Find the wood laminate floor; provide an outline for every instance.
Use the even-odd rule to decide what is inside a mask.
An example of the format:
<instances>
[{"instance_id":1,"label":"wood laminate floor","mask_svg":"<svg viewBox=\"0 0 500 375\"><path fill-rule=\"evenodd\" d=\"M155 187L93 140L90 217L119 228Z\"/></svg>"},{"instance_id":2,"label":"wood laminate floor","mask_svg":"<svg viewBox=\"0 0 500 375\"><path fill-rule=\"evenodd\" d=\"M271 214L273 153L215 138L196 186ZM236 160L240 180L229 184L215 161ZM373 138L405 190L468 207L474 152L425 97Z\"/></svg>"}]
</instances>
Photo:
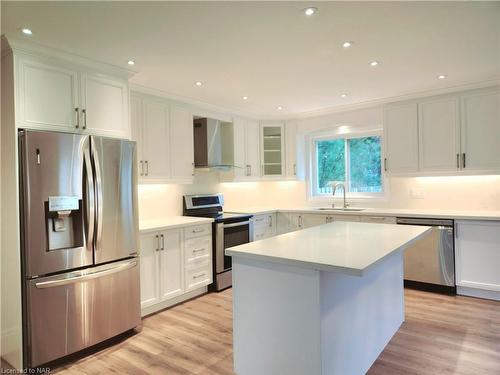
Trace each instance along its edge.
<instances>
[{"instance_id":1,"label":"wood laminate floor","mask_svg":"<svg viewBox=\"0 0 500 375\"><path fill-rule=\"evenodd\" d=\"M399 374L410 375L467 374L476 375L483 374L500 375L500 302L457 296L446 296L411 290L405 290L406 320L367 374ZM224 292L208 294L151 316L145 319L142 332L96 354L55 370L56 374L107 374L111 373L130 374L233 374L232 365L232 292L230 288Z\"/></svg>"}]
</instances>

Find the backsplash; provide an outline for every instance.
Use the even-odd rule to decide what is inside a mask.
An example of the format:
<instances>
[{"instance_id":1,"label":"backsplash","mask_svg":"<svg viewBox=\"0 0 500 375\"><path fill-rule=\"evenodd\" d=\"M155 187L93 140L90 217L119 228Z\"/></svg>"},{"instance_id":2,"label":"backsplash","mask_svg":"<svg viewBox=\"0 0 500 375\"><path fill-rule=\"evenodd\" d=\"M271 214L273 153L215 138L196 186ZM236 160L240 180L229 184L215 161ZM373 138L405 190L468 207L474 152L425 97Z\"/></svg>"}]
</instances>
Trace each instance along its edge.
<instances>
[{"instance_id":1,"label":"backsplash","mask_svg":"<svg viewBox=\"0 0 500 375\"><path fill-rule=\"evenodd\" d=\"M183 194L223 193L225 198L225 206L229 208L262 207L301 207L324 204L307 200L306 190L307 184L301 181L276 181L225 183L219 183L217 173L209 172L197 172L193 184L187 185L172 184L144 185L139 185L139 214L141 220L155 219L173 215L182 215L182 198ZM380 201L362 201L354 204L365 207L408 208L431 209L467 210L500 210L500 176L460 176L438 177L392 177L387 179L388 187L387 199Z\"/></svg>"}]
</instances>

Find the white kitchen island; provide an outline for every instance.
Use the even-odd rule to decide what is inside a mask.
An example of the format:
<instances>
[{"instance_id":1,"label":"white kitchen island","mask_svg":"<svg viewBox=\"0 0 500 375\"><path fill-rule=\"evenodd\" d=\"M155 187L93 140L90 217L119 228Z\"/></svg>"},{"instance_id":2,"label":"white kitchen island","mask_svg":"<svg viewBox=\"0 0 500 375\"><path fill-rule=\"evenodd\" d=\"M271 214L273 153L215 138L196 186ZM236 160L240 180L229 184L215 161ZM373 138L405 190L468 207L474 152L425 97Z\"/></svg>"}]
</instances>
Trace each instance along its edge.
<instances>
[{"instance_id":1,"label":"white kitchen island","mask_svg":"<svg viewBox=\"0 0 500 375\"><path fill-rule=\"evenodd\" d=\"M237 374L280 374L364 374L377 358L404 320L403 261L403 251L410 244L430 231L430 227L344 222L335 222L227 249L225 254L233 256L233 323L234 369Z\"/></svg>"}]
</instances>

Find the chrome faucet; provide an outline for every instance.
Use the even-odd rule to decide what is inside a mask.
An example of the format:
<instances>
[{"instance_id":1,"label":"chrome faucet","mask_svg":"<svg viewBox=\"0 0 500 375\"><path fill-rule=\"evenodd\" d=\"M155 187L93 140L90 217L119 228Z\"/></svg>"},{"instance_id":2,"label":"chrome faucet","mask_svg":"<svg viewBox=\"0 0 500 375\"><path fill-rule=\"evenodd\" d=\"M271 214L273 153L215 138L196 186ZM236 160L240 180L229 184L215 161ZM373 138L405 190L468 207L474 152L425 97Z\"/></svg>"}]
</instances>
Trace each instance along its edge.
<instances>
[{"instance_id":1,"label":"chrome faucet","mask_svg":"<svg viewBox=\"0 0 500 375\"><path fill-rule=\"evenodd\" d=\"M346 188L344 183L335 183L337 184L333 184L332 191L332 195L335 196L335 193L338 187L342 187L343 193L343 207L344 209L348 207L348 205L346 202ZM332 208L336 207L335 206L334 202L333 204L332 202Z\"/></svg>"}]
</instances>

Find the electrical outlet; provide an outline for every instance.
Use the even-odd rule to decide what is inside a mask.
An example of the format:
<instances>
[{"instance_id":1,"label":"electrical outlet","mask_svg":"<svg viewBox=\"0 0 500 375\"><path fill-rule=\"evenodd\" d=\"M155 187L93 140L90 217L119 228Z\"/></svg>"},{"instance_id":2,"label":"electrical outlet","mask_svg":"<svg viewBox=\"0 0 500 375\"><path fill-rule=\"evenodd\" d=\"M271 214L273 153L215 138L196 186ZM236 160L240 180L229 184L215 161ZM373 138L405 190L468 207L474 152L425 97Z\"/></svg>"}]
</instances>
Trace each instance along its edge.
<instances>
[{"instance_id":1,"label":"electrical outlet","mask_svg":"<svg viewBox=\"0 0 500 375\"><path fill-rule=\"evenodd\" d=\"M423 188L421 187L410 188L410 194L411 198L416 199L422 199L425 197L425 193Z\"/></svg>"}]
</instances>

